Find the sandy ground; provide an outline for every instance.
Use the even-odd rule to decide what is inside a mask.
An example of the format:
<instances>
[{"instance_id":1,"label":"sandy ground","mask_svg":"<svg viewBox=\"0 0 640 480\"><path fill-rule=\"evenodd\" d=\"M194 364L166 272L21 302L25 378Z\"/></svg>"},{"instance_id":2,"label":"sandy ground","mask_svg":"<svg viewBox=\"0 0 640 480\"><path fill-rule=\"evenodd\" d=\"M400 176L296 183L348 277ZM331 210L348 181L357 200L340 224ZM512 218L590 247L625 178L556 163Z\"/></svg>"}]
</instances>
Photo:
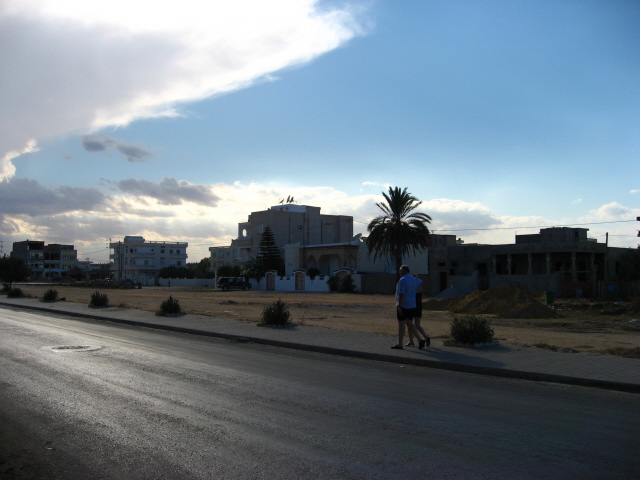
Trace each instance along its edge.
<instances>
[{"instance_id":1,"label":"sandy ground","mask_svg":"<svg viewBox=\"0 0 640 480\"><path fill-rule=\"evenodd\" d=\"M395 316L394 297L390 295L256 291L234 291L224 292L212 288L144 287L140 289L97 289L102 293L107 294L111 305L155 312L161 303L171 295L180 302L183 312L253 322L261 322L262 309L281 298L289 307L292 322L298 324L353 331L365 331L393 335L397 335L397 323ZM504 344L530 345L564 351L584 351L628 356L640 358L640 322L632 322L640 315L615 312L606 315L586 309L579 309L575 303L556 301L559 317L548 319L500 319L488 314L497 338ZM55 285L43 286L30 286L20 285L25 294L41 298L47 288L55 288L66 301L89 303L90 297L96 288L71 287ZM451 322L456 315L446 311L424 311L423 326L432 339L448 338Z\"/></svg>"}]
</instances>

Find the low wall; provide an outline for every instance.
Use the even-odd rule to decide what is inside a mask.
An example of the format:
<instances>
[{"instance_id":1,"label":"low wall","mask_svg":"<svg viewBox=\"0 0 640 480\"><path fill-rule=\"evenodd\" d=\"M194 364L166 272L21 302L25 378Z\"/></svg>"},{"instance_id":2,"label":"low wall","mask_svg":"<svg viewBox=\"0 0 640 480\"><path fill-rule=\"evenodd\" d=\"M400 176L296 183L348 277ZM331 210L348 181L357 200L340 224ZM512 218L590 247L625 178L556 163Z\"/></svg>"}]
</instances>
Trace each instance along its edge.
<instances>
[{"instance_id":1,"label":"low wall","mask_svg":"<svg viewBox=\"0 0 640 480\"><path fill-rule=\"evenodd\" d=\"M503 287L514 286L515 284L526 285L530 292L535 291L540 291L553 292L557 295L563 294L565 292L560 292L559 283L559 274L523 275L507 275L489 274L489 287Z\"/></svg>"},{"instance_id":2,"label":"low wall","mask_svg":"<svg viewBox=\"0 0 640 480\"><path fill-rule=\"evenodd\" d=\"M477 270L470 275L465 275L449 276L447 288L453 287L454 288L464 295L468 294L479 289L479 276Z\"/></svg>"},{"instance_id":3,"label":"low wall","mask_svg":"<svg viewBox=\"0 0 640 480\"><path fill-rule=\"evenodd\" d=\"M160 278L157 283L161 286L188 287L215 287L215 279L170 279Z\"/></svg>"},{"instance_id":4,"label":"low wall","mask_svg":"<svg viewBox=\"0 0 640 480\"><path fill-rule=\"evenodd\" d=\"M283 291L292 292L296 291L313 292L330 292L329 288L326 282L329 278L328 276L324 277L316 277L313 279L307 276L304 283L304 290L296 290L295 275L287 276L286 275L282 277L278 276L275 277L275 291ZM261 290L266 290L266 278L262 278L257 286L252 278L251 282L254 287Z\"/></svg>"},{"instance_id":5,"label":"low wall","mask_svg":"<svg viewBox=\"0 0 640 480\"><path fill-rule=\"evenodd\" d=\"M358 274L360 281L360 287L358 291L363 293L382 294L390 294L395 292L397 277L395 274L376 273L370 274Z\"/></svg>"}]
</instances>

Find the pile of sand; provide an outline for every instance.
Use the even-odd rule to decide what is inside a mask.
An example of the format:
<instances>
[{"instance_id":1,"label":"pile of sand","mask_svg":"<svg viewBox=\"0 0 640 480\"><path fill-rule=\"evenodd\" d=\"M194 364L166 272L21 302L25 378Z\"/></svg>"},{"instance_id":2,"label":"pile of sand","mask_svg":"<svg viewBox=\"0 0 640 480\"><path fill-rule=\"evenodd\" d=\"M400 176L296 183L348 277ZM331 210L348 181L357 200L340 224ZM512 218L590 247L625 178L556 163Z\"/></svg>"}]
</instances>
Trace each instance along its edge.
<instances>
[{"instance_id":1,"label":"pile of sand","mask_svg":"<svg viewBox=\"0 0 640 480\"><path fill-rule=\"evenodd\" d=\"M455 313L462 313L471 315L478 314L490 314L500 318L522 319L545 318L552 318L557 316L556 312L540 302L525 291L512 287L497 287L484 291L475 291L463 297L438 300L433 299L423 302L423 310L445 310Z\"/></svg>"}]
</instances>

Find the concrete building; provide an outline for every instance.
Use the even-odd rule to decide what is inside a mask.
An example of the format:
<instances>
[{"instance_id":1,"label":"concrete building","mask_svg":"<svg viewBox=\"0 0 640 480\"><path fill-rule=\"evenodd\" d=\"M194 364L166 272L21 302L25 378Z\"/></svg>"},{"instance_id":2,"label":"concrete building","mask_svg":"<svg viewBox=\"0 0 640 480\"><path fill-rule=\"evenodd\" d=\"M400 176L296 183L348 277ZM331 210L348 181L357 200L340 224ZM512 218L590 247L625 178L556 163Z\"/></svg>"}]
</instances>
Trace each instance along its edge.
<instances>
[{"instance_id":1,"label":"concrete building","mask_svg":"<svg viewBox=\"0 0 640 480\"><path fill-rule=\"evenodd\" d=\"M445 248L435 248L432 257L431 269L433 273L425 290L427 294L435 294L449 287L453 287L463 293L500 286L519 286L532 291L548 291L564 297L602 295L607 283L616 281L619 264L619 257L630 249L610 247L587 237L588 229L582 228L555 227L542 229L538 234L516 235L514 244L490 245L466 244L448 239L445 243Z\"/></svg>"},{"instance_id":2,"label":"concrete building","mask_svg":"<svg viewBox=\"0 0 640 480\"><path fill-rule=\"evenodd\" d=\"M34 241L27 240L13 243L13 248L10 254L11 258L18 258L23 260L31 271L33 277L42 277L44 269L44 241Z\"/></svg>"},{"instance_id":3,"label":"concrete building","mask_svg":"<svg viewBox=\"0 0 640 480\"><path fill-rule=\"evenodd\" d=\"M123 241L114 242L110 243L111 255L111 273L114 281L120 281L131 280L134 284L151 285L156 285L160 269L170 266L186 267L188 258L187 251L188 243L182 242L147 241L141 236L126 236Z\"/></svg>"},{"instance_id":4,"label":"concrete building","mask_svg":"<svg viewBox=\"0 0 640 480\"><path fill-rule=\"evenodd\" d=\"M239 249L236 244L236 240L234 239L229 246L213 247L209 247L210 255L210 259L209 259L211 271L216 272L218 268L227 265L233 266L238 265L248 260L246 257L242 259L239 252Z\"/></svg>"},{"instance_id":5,"label":"concrete building","mask_svg":"<svg viewBox=\"0 0 640 480\"><path fill-rule=\"evenodd\" d=\"M23 259L31 270L33 277L41 277L46 279L55 278L63 278L68 277L68 272L77 266L77 252L74 245L50 244L46 246L44 241L27 241L15 242L10 256Z\"/></svg>"},{"instance_id":6,"label":"concrete building","mask_svg":"<svg viewBox=\"0 0 640 480\"><path fill-rule=\"evenodd\" d=\"M61 277L60 278L68 277L69 273L77 264L77 252L73 245L50 244L44 246L44 274L45 278Z\"/></svg>"},{"instance_id":7,"label":"concrete building","mask_svg":"<svg viewBox=\"0 0 640 480\"><path fill-rule=\"evenodd\" d=\"M423 281L423 289L426 296L435 296L449 288L463 294L500 286L517 286L533 291L553 292L558 296L606 296L604 290L615 290L620 256L631 249L610 247L587 237L588 229L582 228L555 227L542 229L537 234L516 235L514 244L486 245L465 243L453 235L430 235L428 248L414 255L408 255L403 260ZM240 265L258 254L261 235L267 225L271 228L285 264L285 277L277 278L271 273L259 288L301 290L311 289L321 291L328 276L351 274L362 293L391 293L395 285L396 265L390 258L378 258L374 261L366 246L366 238L359 235L353 237L353 219L348 216L321 215L319 207L280 205L261 212L252 212L247 222L238 224L238 237L228 247L210 247L212 268L216 269L222 265ZM318 281L307 277L305 272L316 267L320 272Z\"/></svg>"},{"instance_id":8,"label":"concrete building","mask_svg":"<svg viewBox=\"0 0 640 480\"><path fill-rule=\"evenodd\" d=\"M233 240L229 247L210 247L212 268L216 269L223 265L241 265L252 257L256 258L259 252L259 243L265 227L269 226L273 233L275 242L285 262L285 272L288 276L295 270L316 267L328 276L333 269L351 265L355 267L355 260L349 252L353 250L353 220L350 216L320 214L320 207L291 204L276 205L265 211L251 212L247 221L238 224L238 238ZM291 254L292 249L284 246L295 245L295 253Z\"/></svg>"}]
</instances>

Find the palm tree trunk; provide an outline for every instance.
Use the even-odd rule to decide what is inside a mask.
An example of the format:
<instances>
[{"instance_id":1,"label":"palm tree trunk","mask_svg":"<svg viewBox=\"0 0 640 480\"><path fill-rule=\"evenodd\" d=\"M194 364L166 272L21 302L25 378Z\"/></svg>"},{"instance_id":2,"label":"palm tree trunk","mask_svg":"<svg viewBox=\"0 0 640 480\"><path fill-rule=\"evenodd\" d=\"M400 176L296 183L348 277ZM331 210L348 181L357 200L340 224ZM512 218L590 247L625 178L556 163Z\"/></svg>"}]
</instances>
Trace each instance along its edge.
<instances>
[{"instance_id":1,"label":"palm tree trunk","mask_svg":"<svg viewBox=\"0 0 640 480\"><path fill-rule=\"evenodd\" d=\"M396 284L398 280L399 282L400 276L400 268L402 265L402 253L398 248L394 253L394 257L396 268L395 267L396 277Z\"/></svg>"}]
</instances>

